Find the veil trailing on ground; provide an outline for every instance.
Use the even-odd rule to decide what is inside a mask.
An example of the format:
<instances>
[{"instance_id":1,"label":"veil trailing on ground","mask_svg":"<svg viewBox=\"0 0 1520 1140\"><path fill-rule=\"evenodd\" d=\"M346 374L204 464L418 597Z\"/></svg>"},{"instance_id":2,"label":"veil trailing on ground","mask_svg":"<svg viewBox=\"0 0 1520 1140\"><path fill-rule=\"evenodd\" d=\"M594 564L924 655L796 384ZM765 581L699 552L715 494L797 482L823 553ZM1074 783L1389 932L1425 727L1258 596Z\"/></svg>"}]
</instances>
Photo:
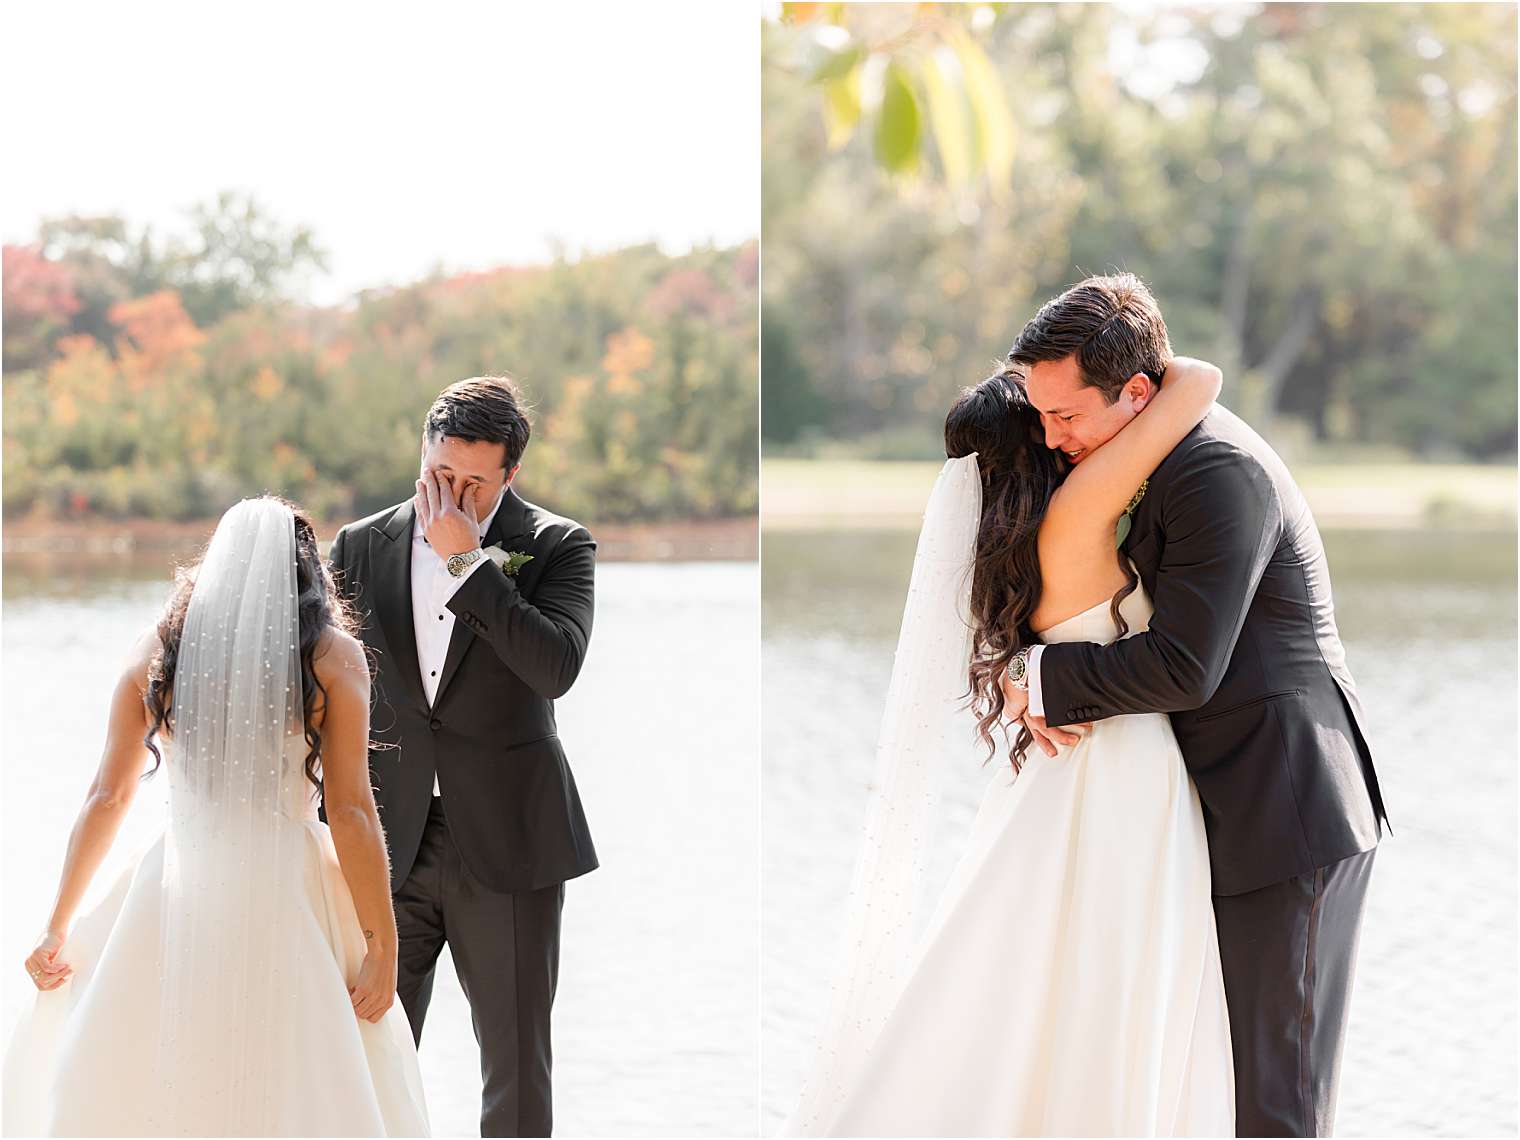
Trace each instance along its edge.
<instances>
[{"instance_id":1,"label":"veil trailing on ground","mask_svg":"<svg viewBox=\"0 0 1520 1140\"><path fill-rule=\"evenodd\" d=\"M288 905L303 888L303 839L287 812L303 781L305 748L291 748L291 737L304 735L294 515L282 501L265 498L242 500L224 514L207 549L188 604L171 695L174 728L167 753L170 787L163 870L163 994L155 1069L164 1097L174 1102L176 1121L199 1120L203 1135L269 1134L258 1126L284 1090L258 1087L277 1067L261 1060L287 1048L277 996L295 984L282 957L293 942L286 917L299 914ZM241 1074L228 1090L184 1079L189 1073Z\"/></svg>"},{"instance_id":2,"label":"veil trailing on ground","mask_svg":"<svg viewBox=\"0 0 1520 1140\"><path fill-rule=\"evenodd\" d=\"M796 1109L781 1134L808 1134L823 1126L850 1088L905 979L918 933L919 890L928 840L932 834L942 766L953 757L967 754L976 722L964 709L972 644L968 605L982 498L976 453L946 461L929 497L918 542L876 750L877 776L848 902L840 968L835 977L830 1008Z\"/></svg>"}]
</instances>

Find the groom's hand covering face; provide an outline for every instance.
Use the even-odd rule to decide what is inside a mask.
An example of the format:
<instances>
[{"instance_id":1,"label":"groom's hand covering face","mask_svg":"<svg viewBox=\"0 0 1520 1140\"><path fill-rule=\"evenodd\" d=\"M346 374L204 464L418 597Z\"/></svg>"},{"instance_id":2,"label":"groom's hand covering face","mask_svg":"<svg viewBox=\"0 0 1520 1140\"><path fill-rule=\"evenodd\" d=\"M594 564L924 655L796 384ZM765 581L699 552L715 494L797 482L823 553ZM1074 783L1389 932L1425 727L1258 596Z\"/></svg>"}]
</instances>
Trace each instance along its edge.
<instances>
[{"instance_id":1,"label":"groom's hand covering face","mask_svg":"<svg viewBox=\"0 0 1520 1140\"><path fill-rule=\"evenodd\" d=\"M504 469L505 445L486 441L468 441L449 436L439 436L427 442L422 451L419 477L415 485L414 504L429 544L442 559L477 548L480 544L480 521L489 514L519 468Z\"/></svg>"},{"instance_id":2,"label":"groom's hand covering face","mask_svg":"<svg viewBox=\"0 0 1520 1140\"><path fill-rule=\"evenodd\" d=\"M1030 402L1040 414L1047 447L1062 452L1071 463L1078 463L1113 437L1137 415L1155 394L1156 386L1144 373L1137 373L1126 383L1117 400L1111 405L1107 403L1101 390L1084 382L1074 354L1059 361L1033 363L1025 367L1025 388Z\"/></svg>"}]
</instances>

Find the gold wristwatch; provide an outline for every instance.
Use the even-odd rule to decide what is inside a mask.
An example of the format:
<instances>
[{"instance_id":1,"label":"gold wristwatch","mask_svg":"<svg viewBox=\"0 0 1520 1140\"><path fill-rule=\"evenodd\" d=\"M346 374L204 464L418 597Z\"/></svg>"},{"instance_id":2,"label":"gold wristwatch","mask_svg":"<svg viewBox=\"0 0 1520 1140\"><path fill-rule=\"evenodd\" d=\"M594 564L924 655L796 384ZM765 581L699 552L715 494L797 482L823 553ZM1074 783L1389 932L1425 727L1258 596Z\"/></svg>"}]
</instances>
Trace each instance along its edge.
<instances>
[{"instance_id":1,"label":"gold wristwatch","mask_svg":"<svg viewBox=\"0 0 1520 1140\"><path fill-rule=\"evenodd\" d=\"M478 547L472 550L450 556L446 561L446 567L449 573L456 578L461 577L470 566L483 556L483 550Z\"/></svg>"}]
</instances>

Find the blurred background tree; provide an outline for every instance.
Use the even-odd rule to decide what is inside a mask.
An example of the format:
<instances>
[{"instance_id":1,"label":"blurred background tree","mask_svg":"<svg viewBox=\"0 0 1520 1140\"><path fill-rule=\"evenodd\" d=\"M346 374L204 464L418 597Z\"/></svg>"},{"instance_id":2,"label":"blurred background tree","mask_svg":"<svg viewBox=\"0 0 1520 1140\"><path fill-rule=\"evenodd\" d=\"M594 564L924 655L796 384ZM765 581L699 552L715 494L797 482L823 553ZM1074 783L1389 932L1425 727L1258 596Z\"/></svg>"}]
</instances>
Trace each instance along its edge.
<instances>
[{"instance_id":1,"label":"blurred background tree","mask_svg":"<svg viewBox=\"0 0 1520 1140\"><path fill-rule=\"evenodd\" d=\"M365 292L345 307L319 308L301 303L303 283L327 263L311 231L282 224L246 196L226 194L189 211L187 232L160 237L119 217L48 219L30 244L4 247L4 510L21 514L192 519L214 517L239 496L278 491L328 519L359 516L408 496L416 474L422 417L438 390L469 375L506 372L518 378L534 405L534 437L517 487L528 497L591 522L744 516L756 510L758 251L754 243L669 256L650 245L575 260L432 277L403 287Z\"/></svg>"},{"instance_id":2,"label":"blurred background tree","mask_svg":"<svg viewBox=\"0 0 1520 1140\"><path fill-rule=\"evenodd\" d=\"M1217 360L1227 373L1225 400L1280 443L1334 455L1512 458L1516 426L1515 7L1502 4L1236 4L1164 8L1110 4L790 4L763 28L764 338L779 360L773 385L768 354L763 425L768 453L841 453L872 458L934 457L942 412L957 389L986 375L1039 304L1085 275L1126 268L1147 280L1163 307L1176 350Z\"/></svg>"}]
</instances>

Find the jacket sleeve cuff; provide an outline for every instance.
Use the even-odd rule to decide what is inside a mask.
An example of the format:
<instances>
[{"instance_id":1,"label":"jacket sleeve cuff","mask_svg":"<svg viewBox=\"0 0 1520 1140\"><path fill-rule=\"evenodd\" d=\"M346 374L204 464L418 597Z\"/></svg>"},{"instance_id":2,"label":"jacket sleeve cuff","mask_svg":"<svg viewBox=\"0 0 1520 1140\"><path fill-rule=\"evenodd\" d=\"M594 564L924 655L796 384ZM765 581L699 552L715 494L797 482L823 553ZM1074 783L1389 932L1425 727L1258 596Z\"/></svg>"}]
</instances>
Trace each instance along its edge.
<instances>
[{"instance_id":1,"label":"jacket sleeve cuff","mask_svg":"<svg viewBox=\"0 0 1520 1140\"><path fill-rule=\"evenodd\" d=\"M485 565L489 564L491 560L483 554L477 559L457 578L451 578L448 591L444 598L445 602L453 597L466 582Z\"/></svg>"}]
</instances>

